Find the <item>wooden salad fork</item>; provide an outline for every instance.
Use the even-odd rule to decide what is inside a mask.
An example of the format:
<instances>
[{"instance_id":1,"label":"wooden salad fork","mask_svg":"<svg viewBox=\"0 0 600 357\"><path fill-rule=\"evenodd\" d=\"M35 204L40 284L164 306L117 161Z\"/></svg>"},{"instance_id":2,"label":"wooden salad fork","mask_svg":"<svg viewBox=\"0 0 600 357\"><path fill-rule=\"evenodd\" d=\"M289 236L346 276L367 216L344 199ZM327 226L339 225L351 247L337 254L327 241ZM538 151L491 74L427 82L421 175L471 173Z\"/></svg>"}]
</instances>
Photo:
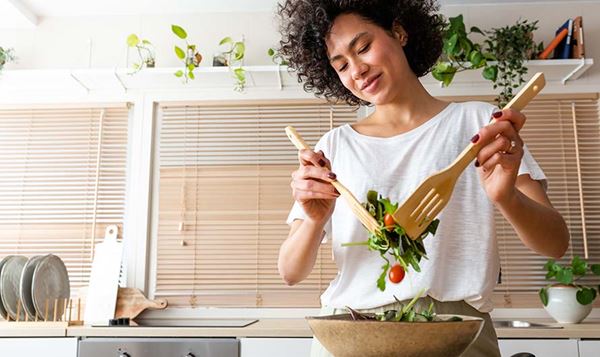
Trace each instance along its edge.
<instances>
[{"instance_id":1,"label":"wooden salad fork","mask_svg":"<svg viewBox=\"0 0 600 357\"><path fill-rule=\"evenodd\" d=\"M477 155L481 148L480 145L470 143L449 166L425 179L417 188L397 209L392 216L397 223L404 228L407 235L413 240L419 238L429 225L447 204L451 196L456 183L461 174ZM511 109L522 110L530 101L545 85L544 73L538 72L532 78L503 109ZM492 120L490 124L496 121Z\"/></svg>"},{"instance_id":2,"label":"wooden salad fork","mask_svg":"<svg viewBox=\"0 0 600 357\"><path fill-rule=\"evenodd\" d=\"M378 222L371 215L345 186L335 179L332 184L346 200L352 211L364 226L372 233L377 234L380 230ZM289 126L285 128L286 134L298 150L305 149L311 150L310 148L300 135L296 131L293 127Z\"/></svg>"}]
</instances>

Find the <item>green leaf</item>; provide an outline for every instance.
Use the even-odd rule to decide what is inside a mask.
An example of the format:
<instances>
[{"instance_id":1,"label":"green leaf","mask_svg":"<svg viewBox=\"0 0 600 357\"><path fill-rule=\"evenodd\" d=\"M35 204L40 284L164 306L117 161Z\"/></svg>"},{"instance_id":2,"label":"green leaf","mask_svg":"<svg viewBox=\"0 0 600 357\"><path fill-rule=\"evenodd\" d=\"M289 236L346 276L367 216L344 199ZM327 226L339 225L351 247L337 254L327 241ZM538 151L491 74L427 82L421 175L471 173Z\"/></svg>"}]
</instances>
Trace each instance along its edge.
<instances>
[{"instance_id":1,"label":"green leaf","mask_svg":"<svg viewBox=\"0 0 600 357\"><path fill-rule=\"evenodd\" d=\"M592 303L596 296L596 292L595 290L590 288L582 287L577 291L576 296L578 302L583 305L587 305L591 303Z\"/></svg>"},{"instance_id":2,"label":"green leaf","mask_svg":"<svg viewBox=\"0 0 600 357\"><path fill-rule=\"evenodd\" d=\"M367 194L367 201L373 205L377 205L378 203L378 195L377 191L371 190L369 190Z\"/></svg>"},{"instance_id":3,"label":"green leaf","mask_svg":"<svg viewBox=\"0 0 600 357\"><path fill-rule=\"evenodd\" d=\"M543 288L541 288L539 292L539 296L544 306L547 306L548 302L548 297L547 288L545 287Z\"/></svg>"},{"instance_id":4,"label":"green leaf","mask_svg":"<svg viewBox=\"0 0 600 357\"><path fill-rule=\"evenodd\" d=\"M598 275L600 275L600 264L592 264L590 268L593 273L593 274Z\"/></svg>"},{"instance_id":5,"label":"green leaf","mask_svg":"<svg viewBox=\"0 0 600 357\"><path fill-rule=\"evenodd\" d=\"M545 270L549 271L549 272L553 270L553 266L555 265L555 261L552 259L550 259L545 263L544 268Z\"/></svg>"},{"instance_id":6,"label":"green leaf","mask_svg":"<svg viewBox=\"0 0 600 357\"><path fill-rule=\"evenodd\" d=\"M128 36L127 41L127 45L130 47L134 47L138 45L139 43L139 39L137 35L133 34L132 34Z\"/></svg>"},{"instance_id":7,"label":"green leaf","mask_svg":"<svg viewBox=\"0 0 600 357\"><path fill-rule=\"evenodd\" d=\"M569 285L573 283L573 272L571 268L566 268L557 272L556 277L557 281L558 281L563 284Z\"/></svg>"},{"instance_id":8,"label":"green leaf","mask_svg":"<svg viewBox=\"0 0 600 357\"><path fill-rule=\"evenodd\" d=\"M239 61L239 60L243 59L245 50L245 44L242 42L236 42L234 49L234 56L235 60Z\"/></svg>"},{"instance_id":9,"label":"green leaf","mask_svg":"<svg viewBox=\"0 0 600 357\"><path fill-rule=\"evenodd\" d=\"M386 286L386 280L387 272L390 266L389 260L388 262L386 259L386 265L385 263L382 267L382 272L379 277L377 281L377 287L378 287L380 291L384 291Z\"/></svg>"},{"instance_id":10,"label":"green leaf","mask_svg":"<svg viewBox=\"0 0 600 357\"><path fill-rule=\"evenodd\" d=\"M472 28L471 26L470 32L473 32L478 33L485 36L484 32L477 27L473 26Z\"/></svg>"},{"instance_id":11,"label":"green leaf","mask_svg":"<svg viewBox=\"0 0 600 357\"><path fill-rule=\"evenodd\" d=\"M145 39L141 41L143 42L142 43L145 45L152 45L151 42Z\"/></svg>"},{"instance_id":12,"label":"green leaf","mask_svg":"<svg viewBox=\"0 0 600 357\"><path fill-rule=\"evenodd\" d=\"M470 52L469 59L469 60L474 67L480 67L480 66L484 60L484 58L480 51L474 50Z\"/></svg>"},{"instance_id":13,"label":"green leaf","mask_svg":"<svg viewBox=\"0 0 600 357\"><path fill-rule=\"evenodd\" d=\"M174 46L174 50L176 54L179 59L184 59L186 57L185 53L180 47L176 46Z\"/></svg>"},{"instance_id":14,"label":"green leaf","mask_svg":"<svg viewBox=\"0 0 600 357\"><path fill-rule=\"evenodd\" d=\"M574 256L571 263L573 274L576 275L582 276L586 274L587 268L587 263L578 256Z\"/></svg>"},{"instance_id":15,"label":"green leaf","mask_svg":"<svg viewBox=\"0 0 600 357\"><path fill-rule=\"evenodd\" d=\"M449 40L444 42L444 47L443 49L445 53L449 54L453 54L456 44L458 40L458 35L456 34L454 34L448 39Z\"/></svg>"},{"instance_id":16,"label":"green leaf","mask_svg":"<svg viewBox=\"0 0 600 357\"><path fill-rule=\"evenodd\" d=\"M483 71L482 74L483 78L490 80L494 82L497 80L498 71L498 67L494 65L495 66L486 66Z\"/></svg>"},{"instance_id":17,"label":"green leaf","mask_svg":"<svg viewBox=\"0 0 600 357\"><path fill-rule=\"evenodd\" d=\"M270 57L274 56L275 52L274 49L270 48L269 48L267 53Z\"/></svg>"},{"instance_id":18,"label":"green leaf","mask_svg":"<svg viewBox=\"0 0 600 357\"><path fill-rule=\"evenodd\" d=\"M222 39L219 43L219 45L223 45L227 43L232 43L233 41L231 37L226 37Z\"/></svg>"},{"instance_id":19,"label":"green leaf","mask_svg":"<svg viewBox=\"0 0 600 357\"><path fill-rule=\"evenodd\" d=\"M190 70L188 73L188 77L193 80L194 78L195 80L195 76L193 72L193 71Z\"/></svg>"},{"instance_id":20,"label":"green leaf","mask_svg":"<svg viewBox=\"0 0 600 357\"><path fill-rule=\"evenodd\" d=\"M191 72L192 71L197 67L192 63L191 63L187 65L187 70Z\"/></svg>"},{"instance_id":21,"label":"green leaf","mask_svg":"<svg viewBox=\"0 0 600 357\"><path fill-rule=\"evenodd\" d=\"M176 77L182 77L183 75L183 71L181 70L176 71L174 74Z\"/></svg>"},{"instance_id":22,"label":"green leaf","mask_svg":"<svg viewBox=\"0 0 600 357\"><path fill-rule=\"evenodd\" d=\"M243 82L245 82L245 70L242 68L237 68L234 70L234 74L238 80L238 81Z\"/></svg>"},{"instance_id":23,"label":"green leaf","mask_svg":"<svg viewBox=\"0 0 600 357\"><path fill-rule=\"evenodd\" d=\"M398 206L398 203L394 204L393 205L389 199L390 198L383 198L379 201L383 204L385 213L393 214L396 210Z\"/></svg>"},{"instance_id":24,"label":"green leaf","mask_svg":"<svg viewBox=\"0 0 600 357\"><path fill-rule=\"evenodd\" d=\"M181 27L177 25L171 25L172 32L180 38L182 39L186 39L187 38L187 34L185 30Z\"/></svg>"}]
</instances>

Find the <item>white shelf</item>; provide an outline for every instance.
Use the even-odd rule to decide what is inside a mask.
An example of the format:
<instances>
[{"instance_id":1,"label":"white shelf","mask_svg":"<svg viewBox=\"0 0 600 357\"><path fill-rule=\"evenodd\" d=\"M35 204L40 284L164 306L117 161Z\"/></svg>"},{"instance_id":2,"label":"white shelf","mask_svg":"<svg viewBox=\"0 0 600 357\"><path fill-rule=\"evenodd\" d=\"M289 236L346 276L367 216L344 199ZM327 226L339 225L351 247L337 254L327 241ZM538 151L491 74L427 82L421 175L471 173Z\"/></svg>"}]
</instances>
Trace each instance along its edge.
<instances>
[{"instance_id":1,"label":"white shelf","mask_svg":"<svg viewBox=\"0 0 600 357\"><path fill-rule=\"evenodd\" d=\"M199 89L233 89L235 81L228 67L200 67L195 70L196 79L185 83L183 79L173 76L179 67L172 68L157 68L145 69L133 75L129 74L131 70L122 68L108 69L4 70L0 75L0 95L11 95L17 93L29 93L38 95L57 92L68 93L72 92L81 95L97 93L122 93L164 91L175 91ZM580 77L593 63L593 59L568 59L566 60L535 60L527 62L528 77L539 71L544 72L548 83L560 85ZM257 88L280 89L287 88L302 89L295 74L289 73L286 66L246 66L246 80L248 89ZM439 83L430 74L421 79L424 85L436 95L452 94L452 92L479 94L479 89L492 87L490 82L482 78L480 70L462 72L456 75L450 87L441 89Z\"/></svg>"}]
</instances>

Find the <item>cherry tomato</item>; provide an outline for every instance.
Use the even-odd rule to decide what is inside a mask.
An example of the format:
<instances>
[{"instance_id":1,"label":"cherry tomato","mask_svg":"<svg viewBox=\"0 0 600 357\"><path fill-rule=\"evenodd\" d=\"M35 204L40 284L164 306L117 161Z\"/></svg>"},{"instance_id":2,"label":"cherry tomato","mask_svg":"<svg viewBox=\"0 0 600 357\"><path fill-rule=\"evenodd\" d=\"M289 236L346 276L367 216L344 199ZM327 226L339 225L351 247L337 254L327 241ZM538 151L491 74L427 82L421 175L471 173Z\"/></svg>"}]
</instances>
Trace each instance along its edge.
<instances>
[{"instance_id":1,"label":"cherry tomato","mask_svg":"<svg viewBox=\"0 0 600 357\"><path fill-rule=\"evenodd\" d=\"M387 230L391 232L394 228L394 226L396 223L394 219L391 214L387 213L384 216L384 223L385 225Z\"/></svg>"},{"instance_id":2,"label":"cherry tomato","mask_svg":"<svg viewBox=\"0 0 600 357\"><path fill-rule=\"evenodd\" d=\"M393 265L389 272L389 279L391 282L396 284L401 282L404 278L405 276L405 272L401 265L397 264Z\"/></svg>"}]
</instances>

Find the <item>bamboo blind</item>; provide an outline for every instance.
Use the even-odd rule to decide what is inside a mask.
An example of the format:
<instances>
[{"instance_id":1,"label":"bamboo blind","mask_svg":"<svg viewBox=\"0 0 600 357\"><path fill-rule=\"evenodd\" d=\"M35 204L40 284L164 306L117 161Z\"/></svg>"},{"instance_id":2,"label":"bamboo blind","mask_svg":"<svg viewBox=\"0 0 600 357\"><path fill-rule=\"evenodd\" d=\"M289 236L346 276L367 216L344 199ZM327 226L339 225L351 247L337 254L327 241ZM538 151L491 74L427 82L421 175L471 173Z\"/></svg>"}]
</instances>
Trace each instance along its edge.
<instances>
[{"instance_id":1,"label":"bamboo blind","mask_svg":"<svg viewBox=\"0 0 600 357\"><path fill-rule=\"evenodd\" d=\"M125 194L125 186L128 110L125 105L102 108L22 108L0 109L0 258L12 254L31 256L52 253L60 257L68 268L72 291L75 295L78 288L87 285L91 268L93 236L103 237L105 226L112 223L122 226Z\"/></svg>"},{"instance_id":2,"label":"bamboo blind","mask_svg":"<svg viewBox=\"0 0 600 357\"><path fill-rule=\"evenodd\" d=\"M548 194L553 205L565 217L571 236L569 250L559 262L568 264L574 255L585 256L584 243L584 234L587 240L588 259L592 263L600 262L600 120L597 96L566 98L560 99L536 99L524 111L528 119L521 133L523 139L548 178ZM502 279L495 292L495 306L500 307L540 307L537 291L549 282L544 279L545 273L543 266L548 259L532 252L521 243L513 229L498 212L496 222L499 252L501 256ZM587 277L582 281L597 285L600 281L596 278Z\"/></svg>"},{"instance_id":3,"label":"bamboo blind","mask_svg":"<svg viewBox=\"0 0 600 357\"><path fill-rule=\"evenodd\" d=\"M271 101L273 102L215 103L180 105L161 105L159 109L160 131L159 157L160 161L158 224L156 258L157 267L155 295L169 298L171 306L305 307L319 306L319 297L337 272L331 257L331 244L323 244L312 274L300 284L290 287L284 285L277 271L278 249L290 230L285 221L293 202L289 186L291 172L297 168L297 151L285 135L284 128L288 125L294 125L312 147L331 128L356 120L356 112L347 106L326 104L320 101Z\"/></svg>"}]
</instances>

